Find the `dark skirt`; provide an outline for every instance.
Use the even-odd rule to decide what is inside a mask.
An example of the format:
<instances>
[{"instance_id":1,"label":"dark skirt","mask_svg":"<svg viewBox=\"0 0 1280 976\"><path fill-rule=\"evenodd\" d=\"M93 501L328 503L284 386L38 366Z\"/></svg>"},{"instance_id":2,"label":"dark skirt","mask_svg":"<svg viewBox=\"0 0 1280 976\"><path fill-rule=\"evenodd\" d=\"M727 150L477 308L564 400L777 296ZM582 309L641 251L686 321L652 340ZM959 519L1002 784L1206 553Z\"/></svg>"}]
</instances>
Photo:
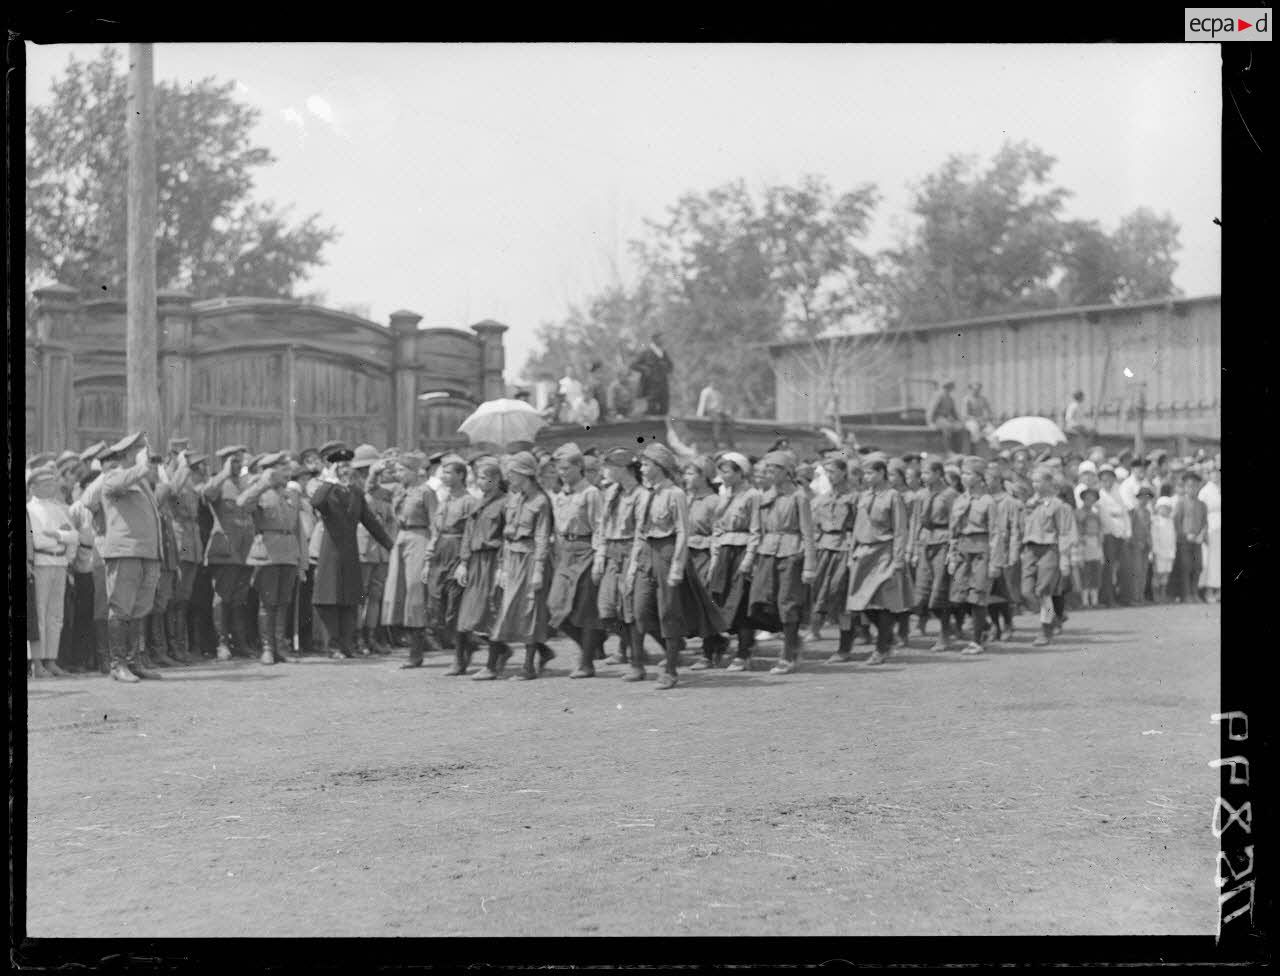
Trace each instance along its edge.
<instances>
[{"instance_id":1,"label":"dark skirt","mask_svg":"<svg viewBox=\"0 0 1280 976\"><path fill-rule=\"evenodd\" d=\"M453 577L460 562L461 537L456 535L439 535L437 539L427 575L427 626L432 628L448 643L457 629L459 606L463 592Z\"/></svg>"},{"instance_id":2,"label":"dark skirt","mask_svg":"<svg viewBox=\"0 0 1280 976\"><path fill-rule=\"evenodd\" d=\"M984 607L989 601L991 586L989 567L989 550L984 546L974 551L960 551L954 561L950 564L951 574L950 601L954 604L967 604Z\"/></svg>"},{"instance_id":3,"label":"dark skirt","mask_svg":"<svg viewBox=\"0 0 1280 976\"><path fill-rule=\"evenodd\" d=\"M590 577L595 554L590 541L562 541L557 544L549 593L547 597L549 623L553 628L568 623L584 630L601 628L601 623L598 608L597 587Z\"/></svg>"},{"instance_id":4,"label":"dark skirt","mask_svg":"<svg viewBox=\"0 0 1280 976\"><path fill-rule=\"evenodd\" d=\"M849 615L846 608L849 576L847 551L820 549L817 555L817 567L815 580L810 586L813 615L816 622L828 621L838 623L841 630L848 630L850 625Z\"/></svg>"},{"instance_id":5,"label":"dark skirt","mask_svg":"<svg viewBox=\"0 0 1280 976\"><path fill-rule=\"evenodd\" d=\"M495 624L501 599L501 590L496 587L496 576L500 561L501 549L483 549L472 553L468 561L468 583L459 602L457 628L459 633L488 635Z\"/></svg>"},{"instance_id":6,"label":"dark skirt","mask_svg":"<svg viewBox=\"0 0 1280 976\"><path fill-rule=\"evenodd\" d=\"M784 625L800 623L808 617L808 589L803 581L803 554L781 557L770 555L759 556L752 577L749 598L749 619L753 626L773 632L781 630Z\"/></svg>"},{"instance_id":7,"label":"dark skirt","mask_svg":"<svg viewBox=\"0 0 1280 976\"><path fill-rule=\"evenodd\" d=\"M924 545L921 556L916 566L914 593L918 604L934 610L944 610L949 604L950 577L947 568L948 542Z\"/></svg>"},{"instance_id":8,"label":"dark skirt","mask_svg":"<svg viewBox=\"0 0 1280 976\"><path fill-rule=\"evenodd\" d=\"M905 568L895 570L893 564L893 543L887 542L873 545L856 545L850 557L848 611L863 612L871 610L885 610L896 614L908 611L911 607L911 590Z\"/></svg>"},{"instance_id":9,"label":"dark skirt","mask_svg":"<svg viewBox=\"0 0 1280 976\"><path fill-rule=\"evenodd\" d=\"M603 573L597 589L597 612L603 624L614 624L619 622L629 624L634 622L632 591L625 585L626 573L630 559L632 542L616 540L607 542Z\"/></svg>"},{"instance_id":10,"label":"dark skirt","mask_svg":"<svg viewBox=\"0 0 1280 976\"><path fill-rule=\"evenodd\" d=\"M540 591L534 592L532 586L535 555L531 552L513 552L505 549L501 558L505 581L496 621L489 636L491 640L507 643L544 643L548 636L547 592L550 582L544 578Z\"/></svg>"},{"instance_id":11,"label":"dark skirt","mask_svg":"<svg viewBox=\"0 0 1280 976\"><path fill-rule=\"evenodd\" d=\"M647 540L642 546L637 562L633 601L636 622L645 634L660 634L663 641L691 637L706 637L721 633L725 629L721 614L687 559L682 581L673 588L667 581L674 549L674 538Z\"/></svg>"},{"instance_id":12,"label":"dark skirt","mask_svg":"<svg viewBox=\"0 0 1280 976\"><path fill-rule=\"evenodd\" d=\"M723 546L719 549L717 562L708 587L711 598L720 609L727 630L735 632L751 627L749 615L751 575L738 572L746 553L746 546Z\"/></svg>"}]
</instances>

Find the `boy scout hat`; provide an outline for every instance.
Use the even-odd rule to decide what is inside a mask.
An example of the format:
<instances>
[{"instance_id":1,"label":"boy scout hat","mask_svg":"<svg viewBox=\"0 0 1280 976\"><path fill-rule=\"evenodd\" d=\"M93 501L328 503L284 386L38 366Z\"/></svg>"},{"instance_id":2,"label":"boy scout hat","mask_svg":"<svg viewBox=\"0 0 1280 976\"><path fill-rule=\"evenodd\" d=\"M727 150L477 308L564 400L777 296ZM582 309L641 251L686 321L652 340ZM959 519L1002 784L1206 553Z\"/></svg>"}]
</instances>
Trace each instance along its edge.
<instances>
[{"instance_id":1,"label":"boy scout hat","mask_svg":"<svg viewBox=\"0 0 1280 976\"><path fill-rule=\"evenodd\" d=\"M133 449L140 443L144 436L144 432L138 431L123 438L101 452L98 459L103 460L122 455Z\"/></svg>"},{"instance_id":2,"label":"boy scout hat","mask_svg":"<svg viewBox=\"0 0 1280 976\"><path fill-rule=\"evenodd\" d=\"M370 444L361 444L356 447L350 459L352 468L366 469L376 462L381 460L381 455L377 448Z\"/></svg>"},{"instance_id":3,"label":"boy scout hat","mask_svg":"<svg viewBox=\"0 0 1280 976\"><path fill-rule=\"evenodd\" d=\"M26 486L31 486L34 482L47 479L58 479L58 473L57 468L51 463L45 463L30 468L26 471L25 478Z\"/></svg>"},{"instance_id":4,"label":"boy scout hat","mask_svg":"<svg viewBox=\"0 0 1280 976\"><path fill-rule=\"evenodd\" d=\"M560 446L555 450L551 456L553 461L563 461L581 466L583 465L583 454L576 444L570 442Z\"/></svg>"},{"instance_id":5,"label":"boy scout hat","mask_svg":"<svg viewBox=\"0 0 1280 976\"><path fill-rule=\"evenodd\" d=\"M717 471L716 466L712 459L703 454L684 460L683 470L693 469L702 476L709 485L717 480Z\"/></svg>"},{"instance_id":6,"label":"boy scout hat","mask_svg":"<svg viewBox=\"0 0 1280 976\"><path fill-rule=\"evenodd\" d=\"M527 477L536 477L538 472L537 461L531 453L522 451L511 455L507 462L507 472L523 475Z\"/></svg>"},{"instance_id":7,"label":"boy scout hat","mask_svg":"<svg viewBox=\"0 0 1280 976\"><path fill-rule=\"evenodd\" d=\"M796 462L794 457L789 451L770 451L763 456L762 463L766 466L775 466L781 468L790 474L794 474L796 467Z\"/></svg>"},{"instance_id":8,"label":"boy scout hat","mask_svg":"<svg viewBox=\"0 0 1280 976\"><path fill-rule=\"evenodd\" d=\"M752 468L751 464L745 456L738 452L732 451L727 451L722 454L719 460L719 465L729 464L737 468L743 474L748 476L751 472Z\"/></svg>"},{"instance_id":9,"label":"boy scout hat","mask_svg":"<svg viewBox=\"0 0 1280 976\"><path fill-rule=\"evenodd\" d=\"M80 455L80 459L86 463L97 459L106 448L107 446L104 441L99 441L84 450Z\"/></svg>"},{"instance_id":10,"label":"boy scout hat","mask_svg":"<svg viewBox=\"0 0 1280 976\"><path fill-rule=\"evenodd\" d=\"M985 474L986 468L986 464L985 460L977 456L970 455L964 458L962 465L962 470L977 474Z\"/></svg>"},{"instance_id":11,"label":"boy scout hat","mask_svg":"<svg viewBox=\"0 0 1280 976\"><path fill-rule=\"evenodd\" d=\"M215 453L217 460L224 460L229 456L236 453L243 453L247 454L250 450L247 446L239 444L234 444L220 447Z\"/></svg>"},{"instance_id":12,"label":"boy scout hat","mask_svg":"<svg viewBox=\"0 0 1280 976\"><path fill-rule=\"evenodd\" d=\"M604 458L604 463L609 466L618 467L628 467L637 463L639 459L635 453L627 449L621 448L616 448L608 452Z\"/></svg>"},{"instance_id":13,"label":"boy scout hat","mask_svg":"<svg viewBox=\"0 0 1280 976\"><path fill-rule=\"evenodd\" d=\"M321 445L318 451L322 460L328 463L352 460L354 455L351 449L342 441L331 441Z\"/></svg>"},{"instance_id":14,"label":"boy scout hat","mask_svg":"<svg viewBox=\"0 0 1280 976\"><path fill-rule=\"evenodd\" d=\"M669 476L677 473L679 469L676 457L669 447L661 443L655 441L647 444L642 451L642 457L658 465Z\"/></svg>"}]
</instances>

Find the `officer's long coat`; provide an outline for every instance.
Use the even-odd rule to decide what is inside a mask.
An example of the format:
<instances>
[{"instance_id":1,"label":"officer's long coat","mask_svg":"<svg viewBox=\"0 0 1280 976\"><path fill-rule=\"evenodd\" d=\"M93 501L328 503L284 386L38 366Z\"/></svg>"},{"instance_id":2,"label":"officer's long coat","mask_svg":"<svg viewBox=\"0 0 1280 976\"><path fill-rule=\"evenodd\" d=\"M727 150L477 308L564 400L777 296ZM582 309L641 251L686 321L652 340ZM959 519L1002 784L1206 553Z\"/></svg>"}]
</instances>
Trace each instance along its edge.
<instances>
[{"instance_id":1,"label":"officer's long coat","mask_svg":"<svg viewBox=\"0 0 1280 976\"><path fill-rule=\"evenodd\" d=\"M314 580L313 603L317 605L359 605L362 595L360 564L356 527L362 524L376 542L389 551L393 544L379 520L367 503L363 492L352 487L320 482L310 500L325 529Z\"/></svg>"}]
</instances>

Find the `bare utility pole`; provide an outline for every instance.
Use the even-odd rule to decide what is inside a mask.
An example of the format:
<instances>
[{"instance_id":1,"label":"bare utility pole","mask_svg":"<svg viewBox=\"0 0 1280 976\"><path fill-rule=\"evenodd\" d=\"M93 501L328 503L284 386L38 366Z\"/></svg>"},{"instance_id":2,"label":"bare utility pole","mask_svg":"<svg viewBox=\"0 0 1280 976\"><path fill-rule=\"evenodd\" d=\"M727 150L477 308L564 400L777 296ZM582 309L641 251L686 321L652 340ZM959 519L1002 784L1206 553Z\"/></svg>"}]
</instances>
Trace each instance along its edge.
<instances>
[{"instance_id":1,"label":"bare utility pole","mask_svg":"<svg viewBox=\"0 0 1280 976\"><path fill-rule=\"evenodd\" d=\"M126 347L126 425L129 432L143 430L157 450L161 435L158 382L158 352L156 286L156 247L157 203L153 55L152 44L131 43L127 129L128 156L127 205L127 322Z\"/></svg>"}]
</instances>

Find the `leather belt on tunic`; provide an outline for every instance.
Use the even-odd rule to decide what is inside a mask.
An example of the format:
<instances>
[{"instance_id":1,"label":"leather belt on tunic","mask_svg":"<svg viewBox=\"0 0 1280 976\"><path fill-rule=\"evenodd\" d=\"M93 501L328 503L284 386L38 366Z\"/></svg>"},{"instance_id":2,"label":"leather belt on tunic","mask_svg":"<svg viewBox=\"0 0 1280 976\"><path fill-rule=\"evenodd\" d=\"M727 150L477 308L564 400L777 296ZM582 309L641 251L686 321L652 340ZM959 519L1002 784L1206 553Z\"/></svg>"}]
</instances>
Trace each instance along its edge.
<instances>
[{"instance_id":1,"label":"leather belt on tunic","mask_svg":"<svg viewBox=\"0 0 1280 976\"><path fill-rule=\"evenodd\" d=\"M415 530L426 531L430 529L430 525L418 525L406 525L402 526L402 530L413 531Z\"/></svg>"},{"instance_id":2,"label":"leather belt on tunic","mask_svg":"<svg viewBox=\"0 0 1280 976\"><path fill-rule=\"evenodd\" d=\"M605 540L608 543L629 543L634 541L634 535L629 537L625 537L609 538Z\"/></svg>"},{"instance_id":3,"label":"leather belt on tunic","mask_svg":"<svg viewBox=\"0 0 1280 976\"><path fill-rule=\"evenodd\" d=\"M593 538L592 534L559 534L558 538L563 541L573 542L580 541L589 541Z\"/></svg>"},{"instance_id":4,"label":"leather belt on tunic","mask_svg":"<svg viewBox=\"0 0 1280 976\"><path fill-rule=\"evenodd\" d=\"M262 529L259 534L271 534L294 535L297 530L285 529Z\"/></svg>"},{"instance_id":5,"label":"leather belt on tunic","mask_svg":"<svg viewBox=\"0 0 1280 976\"><path fill-rule=\"evenodd\" d=\"M706 549L710 548L712 540L710 536L704 535L690 535L687 541L688 547L696 549Z\"/></svg>"},{"instance_id":6,"label":"leather belt on tunic","mask_svg":"<svg viewBox=\"0 0 1280 976\"><path fill-rule=\"evenodd\" d=\"M719 540L719 544L723 546L745 546L749 544L750 540L750 533L745 531L739 532L736 531L732 532L727 531L721 533Z\"/></svg>"}]
</instances>

